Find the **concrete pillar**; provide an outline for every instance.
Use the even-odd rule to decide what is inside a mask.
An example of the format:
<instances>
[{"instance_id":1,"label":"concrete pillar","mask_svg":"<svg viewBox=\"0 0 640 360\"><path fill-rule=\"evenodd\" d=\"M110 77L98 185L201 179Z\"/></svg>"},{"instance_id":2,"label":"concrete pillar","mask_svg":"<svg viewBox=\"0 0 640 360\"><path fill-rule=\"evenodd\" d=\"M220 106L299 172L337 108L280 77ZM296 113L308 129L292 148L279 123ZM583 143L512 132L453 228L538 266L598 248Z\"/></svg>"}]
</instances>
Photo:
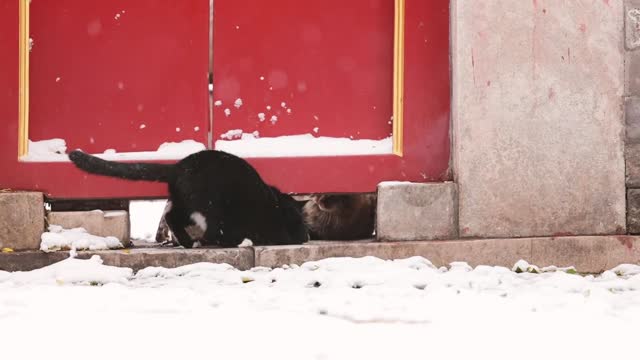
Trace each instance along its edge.
<instances>
[{"instance_id":1,"label":"concrete pillar","mask_svg":"<svg viewBox=\"0 0 640 360\"><path fill-rule=\"evenodd\" d=\"M0 191L0 249L5 248L15 250L32 250L39 249L41 239L40 239L45 227L44 199L42 193L34 192L24 192Z\"/></svg>"},{"instance_id":2,"label":"concrete pillar","mask_svg":"<svg viewBox=\"0 0 640 360\"><path fill-rule=\"evenodd\" d=\"M628 231L632 234L640 234L640 0L626 0L624 12L625 28L625 100L624 104L625 110L626 137L625 147L626 169L626 184L628 189L627 198L627 215Z\"/></svg>"},{"instance_id":3,"label":"concrete pillar","mask_svg":"<svg viewBox=\"0 0 640 360\"><path fill-rule=\"evenodd\" d=\"M624 68L623 5L621 1L484 0L478 1L453 0L452 21L454 166L459 195L459 228L461 237L517 237L562 234L612 234L625 232L625 185L623 108Z\"/></svg>"}]
</instances>

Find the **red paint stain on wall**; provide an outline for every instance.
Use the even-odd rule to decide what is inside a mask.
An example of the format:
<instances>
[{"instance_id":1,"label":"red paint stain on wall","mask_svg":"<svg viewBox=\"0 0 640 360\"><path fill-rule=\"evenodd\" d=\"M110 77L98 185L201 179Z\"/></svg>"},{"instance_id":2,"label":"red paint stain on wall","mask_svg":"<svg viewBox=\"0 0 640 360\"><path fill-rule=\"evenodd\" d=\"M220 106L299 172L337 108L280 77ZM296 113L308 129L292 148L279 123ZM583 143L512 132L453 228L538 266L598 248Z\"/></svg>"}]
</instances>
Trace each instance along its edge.
<instances>
[{"instance_id":1,"label":"red paint stain on wall","mask_svg":"<svg viewBox=\"0 0 640 360\"><path fill-rule=\"evenodd\" d=\"M582 23L579 25L579 29L582 33L586 33L587 28L586 24Z\"/></svg>"},{"instance_id":2,"label":"red paint stain on wall","mask_svg":"<svg viewBox=\"0 0 640 360\"><path fill-rule=\"evenodd\" d=\"M630 236L617 236L616 239L624 246L628 249L631 250L633 249L633 238Z\"/></svg>"}]
</instances>

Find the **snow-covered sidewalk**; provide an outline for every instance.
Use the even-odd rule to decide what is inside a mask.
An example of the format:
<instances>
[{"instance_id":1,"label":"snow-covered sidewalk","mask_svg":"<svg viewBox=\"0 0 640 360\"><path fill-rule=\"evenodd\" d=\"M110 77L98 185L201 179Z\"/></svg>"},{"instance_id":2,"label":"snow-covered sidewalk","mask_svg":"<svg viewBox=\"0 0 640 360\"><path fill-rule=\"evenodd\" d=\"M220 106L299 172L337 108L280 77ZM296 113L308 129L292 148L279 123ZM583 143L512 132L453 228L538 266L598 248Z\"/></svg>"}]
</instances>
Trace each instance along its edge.
<instances>
[{"instance_id":1,"label":"snow-covered sidewalk","mask_svg":"<svg viewBox=\"0 0 640 360\"><path fill-rule=\"evenodd\" d=\"M196 264L174 269L148 268L135 274L129 269L104 266L97 256L89 260L69 259L42 269L21 273L0 272L0 354L3 359L174 359L431 359L637 359L640 318L640 266L622 266L598 276L583 276L552 269L539 273L518 273L506 268L480 266L474 269L463 263L455 263L448 268L435 269L428 260L419 257L388 262L375 258L336 258L276 269L260 268L242 272L224 264ZM520 263L518 268L527 271L527 264Z\"/></svg>"}]
</instances>

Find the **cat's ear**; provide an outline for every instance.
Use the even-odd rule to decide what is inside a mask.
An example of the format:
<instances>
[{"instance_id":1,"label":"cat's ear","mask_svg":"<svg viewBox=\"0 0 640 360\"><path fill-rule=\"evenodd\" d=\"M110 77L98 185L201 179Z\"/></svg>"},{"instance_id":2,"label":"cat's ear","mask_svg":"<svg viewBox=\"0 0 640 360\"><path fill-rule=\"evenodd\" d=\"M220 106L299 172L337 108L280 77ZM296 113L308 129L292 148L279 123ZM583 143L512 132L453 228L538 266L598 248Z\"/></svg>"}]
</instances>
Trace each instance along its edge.
<instances>
[{"instance_id":1,"label":"cat's ear","mask_svg":"<svg viewBox=\"0 0 640 360\"><path fill-rule=\"evenodd\" d=\"M319 208L323 211L327 212L334 211L335 209L338 205L334 196L328 195L318 195L315 201Z\"/></svg>"}]
</instances>

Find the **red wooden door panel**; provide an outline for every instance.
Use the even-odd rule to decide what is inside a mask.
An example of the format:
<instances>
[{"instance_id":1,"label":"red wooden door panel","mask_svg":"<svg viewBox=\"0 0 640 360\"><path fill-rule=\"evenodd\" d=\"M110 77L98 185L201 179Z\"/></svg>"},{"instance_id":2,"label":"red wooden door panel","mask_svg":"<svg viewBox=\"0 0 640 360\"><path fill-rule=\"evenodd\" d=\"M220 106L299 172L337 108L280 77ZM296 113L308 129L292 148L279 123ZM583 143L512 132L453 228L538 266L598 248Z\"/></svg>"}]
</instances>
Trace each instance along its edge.
<instances>
[{"instance_id":1,"label":"red wooden door panel","mask_svg":"<svg viewBox=\"0 0 640 360\"><path fill-rule=\"evenodd\" d=\"M30 140L64 138L71 149L79 147L90 152L101 152L115 148L118 152L156 150L162 142L194 139L206 144L207 134L208 0L175 1L171 0L113 0L107 1L58 0L54 1L36 1L31 4L31 33L34 43L31 53L30 76Z\"/></svg>"},{"instance_id":2,"label":"red wooden door panel","mask_svg":"<svg viewBox=\"0 0 640 360\"><path fill-rule=\"evenodd\" d=\"M174 1L170 0L119 0L101 1L57 0L32 2L30 9L30 36L34 40L30 58L30 111L29 138L34 141L55 138L65 139L69 149L80 148L86 151L101 153L110 148L122 152L154 151L163 143L191 139L206 144L208 131L208 50L209 0ZM69 163L18 163L16 154L17 117L6 117L10 120L8 149L2 153L2 166L9 170L0 179L2 187L42 190L56 197L139 197L165 195L166 185L128 182L92 176L88 178ZM14 27L9 34L17 32L17 5L15 11L5 15ZM17 42L2 48L2 54L14 54L18 60ZM11 62L6 69L18 74L18 66ZM17 83L9 82L9 88L17 92Z\"/></svg>"},{"instance_id":3,"label":"red wooden door panel","mask_svg":"<svg viewBox=\"0 0 640 360\"><path fill-rule=\"evenodd\" d=\"M394 0L314 0L310 1L282 0L259 2L248 0L216 0L214 4L214 98L223 103L213 111L214 139L219 140L228 130L239 129L246 133L258 131L261 138L312 132L317 127L320 136L379 139L389 136L393 88L393 34ZM402 157L393 155L255 158L249 159L266 180L290 192L328 192L373 191L380 181L397 180L425 182L448 179L449 153L449 0L406 0L404 98L404 153ZM232 105L237 98L242 99L242 105L238 110ZM268 121L273 114L279 118L275 125ZM259 121L259 113L264 113L266 121Z\"/></svg>"},{"instance_id":4,"label":"red wooden door panel","mask_svg":"<svg viewBox=\"0 0 640 360\"><path fill-rule=\"evenodd\" d=\"M214 107L214 140L231 129L240 129L247 133L258 131L261 137L311 133L320 136L366 139L381 139L391 136L393 65L394 0L314 0L308 1L286 0L257 1L251 0L216 0L214 6L214 99L223 103ZM238 97L243 103L239 109L233 106ZM279 119L274 123L269 120L275 115ZM230 109L230 115L224 114L226 109ZM264 113L264 122L258 117Z\"/></svg>"}]
</instances>

